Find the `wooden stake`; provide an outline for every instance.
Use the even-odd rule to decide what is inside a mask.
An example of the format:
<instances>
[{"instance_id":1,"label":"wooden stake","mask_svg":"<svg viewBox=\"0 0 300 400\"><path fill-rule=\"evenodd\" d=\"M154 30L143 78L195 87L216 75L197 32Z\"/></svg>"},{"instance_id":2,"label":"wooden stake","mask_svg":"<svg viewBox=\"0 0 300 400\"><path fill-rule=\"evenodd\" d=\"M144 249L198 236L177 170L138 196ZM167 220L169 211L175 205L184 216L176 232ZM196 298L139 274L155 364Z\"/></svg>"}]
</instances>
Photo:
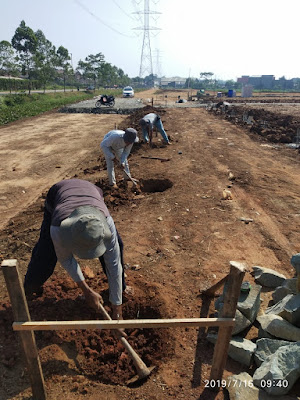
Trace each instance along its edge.
<instances>
[{"instance_id":1,"label":"wooden stake","mask_svg":"<svg viewBox=\"0 0 300 400\"><path fill-rule=\"evenodd\" d=\"M230 261L230 271L227 282L228 286L224 296L224 304L222 312L222 318L234 318L235 316L238 299L239 298L241 285L245 274L245 266L239 262ZM219 328L217 340L214 351L211 371L210 380L215 382L222 379L228 353L229 345L231 338L233 326L228 326Z\"/></svg>"},{"instance_id":2,"label":"wooden stake","mask_svg":"<svg viewBox=\"0 0 300 400\"><path fill-rule=\"evenodd\" d=\"M68 321L41 321L19 322L13 322L13 329L17 331L34 330L56 330L79 329L124 329L147 328L162 328L185 327L192 327L215 326L221 327L228 326L233 327L235 322L233 318L189 318L184 319L152 319L130 320L112 320L108 321L98 320Z\"/></svg>"},{"instance_id":3,"label":"wooden stake","mask_svg":"<svg viewBox=\"0 0 300 400\"><path fill-rule=\"evenodd\" d=\"M170 161L170 159L168 158L152 157L150 156L141 156L141 158L147 159L151 159L163 161Z\"/></svg>"},{"instance_id":4,"label":"wooden stake","mask_svg":"<svg viewBox=\"0 0 300 400\"><path fill-rule=\"evenodd\" d=\"M214 296L215 292L222 287L227 280L228 279L228 275L226 275L226 276L213 285L207 289L202 291L202 294L204 294L208 296Z\"/></svg>"},{"instance_id":5,"label":"wooden stake","mask_svg":"<svg viewBox=\"0 0 300 400\"><path fill-rule=\"evenodd\" d=\"M13 259L9 260L4 260L1 265L11 303L14 320L19 321L30 321L30 315L22 283L20 277L17 265L17 260ZM44 385L44 380L35 340L34 333L32 332L21 332L19 333L23 347L24 353L27 363L28 372L31 384L33 397L36 400L46 400L46 393Z\"/></svg>"}]
</instances>

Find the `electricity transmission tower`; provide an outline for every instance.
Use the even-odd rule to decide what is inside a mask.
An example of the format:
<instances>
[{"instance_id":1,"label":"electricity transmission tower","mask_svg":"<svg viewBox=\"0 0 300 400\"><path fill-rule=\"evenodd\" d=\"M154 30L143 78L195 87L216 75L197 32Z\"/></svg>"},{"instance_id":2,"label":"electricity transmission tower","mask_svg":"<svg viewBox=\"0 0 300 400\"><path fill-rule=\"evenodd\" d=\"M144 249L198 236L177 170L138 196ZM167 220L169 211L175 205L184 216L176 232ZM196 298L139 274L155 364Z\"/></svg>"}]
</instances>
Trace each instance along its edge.
<instances>
[{"instance_id":1,"label":"electricity transmission tower","mask_svg":"<svg viewBox=\"0 0 300 400\"><path fill-rule=\"evenodd\" d=\"M155 11L150 11L149 6L149 0L144 0L144 11L138 11L134 14L144 15L144 27L133 28L137 30L144 30L141 58L139 77L143 77L147 75L153 75L153 67L151 50L150 37L150 30L161 30L158 28L149 26L149 15L154 14L161 14Z\"/></svg>"},{"instance_id":2,"label":"electricity transmission tower","mask_svg":"<svg viewBox=\"0 0 300 400\"><path fill-rule=\"evenodd\" d=\"M155 50L155 58L156 60L155 75L157 75L159 78L162 74L161 70L161 66L160 57L161 59L160 51L157 47Z\"/></svg>"}]
</instances>

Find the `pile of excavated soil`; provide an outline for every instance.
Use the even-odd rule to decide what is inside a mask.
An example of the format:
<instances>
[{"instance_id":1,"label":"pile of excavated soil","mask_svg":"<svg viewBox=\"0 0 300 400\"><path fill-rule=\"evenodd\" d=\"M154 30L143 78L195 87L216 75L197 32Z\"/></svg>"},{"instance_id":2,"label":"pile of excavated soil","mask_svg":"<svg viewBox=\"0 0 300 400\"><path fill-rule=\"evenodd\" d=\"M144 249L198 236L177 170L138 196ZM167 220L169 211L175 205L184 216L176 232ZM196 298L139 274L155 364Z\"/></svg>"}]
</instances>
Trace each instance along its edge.
<instances>
[{"instance_id":1,"label":"pile of excavated soil","mask_svg":"<svg viewBox=\"0 0 300 400\"><path fill-rule=\"evenodd\" d=\"M118 127L120 129L125 129L129 127L129 126L135 129L139 132L141 132L141 128L139 123L140 119L144 117L146 114L150 113L154 113L158 114L162 117L166 112L167 111L163 108L152 107L151 105L146 106L140 110L135 111L135 112L127 117ZM142 139L142 137L139 138Z\"/></svg>"},{"instance_id":2,"label":"pile of excavated soil","mask_svg":"<svg viewBox=\"0 0 300 400\"><path fill-rule=\"evenodd\" d=\"M82 374L89 377L89 379L105 383L125 385L129 379L137 375L132 361L122 345L112 334L111 330L50 330L36 332L37 345L41 352L44 376L48 377L56 373L62 373L71 375ZM36 321L95 320L103 318L87 306L76 284L68 277L59 278L55 273L52 278L45 283L43 296L28 301L29 309L32 320ZM168 356L173 353L173 340L168 329L155 330L151 329L127 329L128 341L141 357L147 366L158 366ZM154 296L150 285L140 283L139 287L134 287L135 297L124 295L123 311L125 319L160 318L164 308L163 303L158 296ZM18 350L14 334L12 330L12 312L9 302L0 303L0 334L5 344L1 356L1 362L11 369L17 361ZM94 273L88 268L84 271L86 280L90 287L99 292L99 286L103 289L101 293L106 304L108 304L108 298L107 281L102 272ZM111 311L107 306L107 312Z\"/></svg>"},{"instance_id":3,"label":"pile of excavated soil","mask_svg":"<svg viewBox=\"0 0 300 400\"><path fill-rule=\"evenodd\" d=\"M261 109L257 108L242 106L233 106L228 112L224 113L216 112L216 115L221 116L236 125L240 125L248 128L250 133L257 135L258 138L274 143L292 143L296 141L297 131L300 127L300 117L290 115L286 115L269 111L262 108ZM252 117L252 123L247 124L244 118Z\"/></svg>"}]
</instances>

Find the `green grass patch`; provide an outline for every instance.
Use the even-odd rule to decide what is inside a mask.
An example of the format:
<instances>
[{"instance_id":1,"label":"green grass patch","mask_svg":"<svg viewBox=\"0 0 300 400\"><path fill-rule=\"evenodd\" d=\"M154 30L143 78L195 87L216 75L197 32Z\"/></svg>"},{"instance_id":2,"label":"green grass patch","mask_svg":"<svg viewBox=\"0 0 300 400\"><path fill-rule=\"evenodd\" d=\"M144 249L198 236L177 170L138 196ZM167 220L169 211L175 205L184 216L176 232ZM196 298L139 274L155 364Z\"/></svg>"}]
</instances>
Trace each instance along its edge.
<instances>
[{"instance_id":1,"label":"green grass patch","mask_svg":"<svg viewBox=\"0 0 300 400\"><path fill-rule=\"evenodd\" d=\"M114 97L122 96L123 89L110 89L100 88L99 90L91 91L84 91L64 92L44 93L40 92L38 93L25 94L25 92L10 94L4 96L0 96L0 126L21 119L34 116L71 104L90 99L101 94L113 95ZM142 91L146 89L135 89L135 92Z\"/></svg>"},{"instance_id":2,"label":"green grass patch","mask_svg":"<svg viewBox=\"0 0 300 400\"><path fill-rule=\"evenodd\" d=\"M93 98L97 93L75 92L60 92L58 93L49 93L45 94L41 93L34 93L30 95L18 94L3 96L0 103L0 125L4 125L17 120L38 115L44 112L56 109L66 105Z\"/></svg>"}]
</instances>

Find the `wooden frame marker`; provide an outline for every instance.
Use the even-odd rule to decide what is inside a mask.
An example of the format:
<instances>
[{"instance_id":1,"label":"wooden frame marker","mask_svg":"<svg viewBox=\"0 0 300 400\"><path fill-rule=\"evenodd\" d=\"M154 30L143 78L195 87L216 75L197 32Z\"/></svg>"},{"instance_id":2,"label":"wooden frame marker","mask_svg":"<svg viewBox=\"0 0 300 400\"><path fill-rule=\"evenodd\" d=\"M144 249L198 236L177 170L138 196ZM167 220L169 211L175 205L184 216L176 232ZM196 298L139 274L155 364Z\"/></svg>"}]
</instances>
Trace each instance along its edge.
<instances>
[{"instance_id":1,"label":"wooden frame marker","mask_svg":"<svg viewBox=\"0 0 300 400\"><path fill-rule=\"evenodd\" d=\"M96 320L68 321L41 321L19 322L13 322L13 329L16 331L51 330L83 329L124 329L147 328L162 328L185 327L203 327L208 326L229 327L233 327L235 322L234 318L192 318L188 319L151 319L129 320L112 320L108 321Z\"/></svg>"},{"instance_id":2,"label":"wooden frame marker","mask_svg":"<svg viewBox=\"0 0 300 400\"><path fill-rule=\"evenodd\" d=\"M235 322L235 315L241 286L245 273L245 265L232 261L230 263L230 274L224 278L207 291L210 296L213 293L226 281L228 286L224 298L224 304L221 318L195 318L173 319L153 319L131 320L95 320L73 321L31 321L28 307L22 283L20 277L17 265L17 260L13 259L11 260L4 260L1 265L11 302L14 319L13 326L13 330L18 331L21 339L28 368L29 377L31 382L33 397L36 400L46 400L46 395L42 370L34 335L33 330L56 330L79 329L113 329L136 328L163 328L186 327L205 327L214 326L219 327L219 329L213 357L210 379L215 381L221 380L226 363L228 350L232 332Z\"/></svg>"},{"instance_id":3,"label":"wooden frame marker","mask_svg":"<svg viewBox=\"0 0 300 400\"><path fill-rule=\"evenodd\" d=\"M13 259L11 260L4 260L1 265L12 307L14 319L18 321L30 321L30 315L23 287L17 266L17 260ZM27 367L32 389L33 397L36 400L46 400L46 393L44 384L44 380L34 334L33 332L20 331L19 333L24 353L27 363Z\"/></svg>"},{"instance_id":4,"label":"wooden frame marker","mask_svg":"<svg viewBox=\"0 0 300 400\"><path fill-rule=\"evenodd\" d=\"M245 266L239 262L230 261L230 272L227 281L228 286L224 296L224 304L222 312L222 318L234 318L235 316L241 286L245 273ZM233 329L233 326L227 326L225 327L220 327L217 337L217 341L215 345L210 378L211 381L221 380L222 378L227 358L229 346Z\"/></svg>"}]
</instances>

